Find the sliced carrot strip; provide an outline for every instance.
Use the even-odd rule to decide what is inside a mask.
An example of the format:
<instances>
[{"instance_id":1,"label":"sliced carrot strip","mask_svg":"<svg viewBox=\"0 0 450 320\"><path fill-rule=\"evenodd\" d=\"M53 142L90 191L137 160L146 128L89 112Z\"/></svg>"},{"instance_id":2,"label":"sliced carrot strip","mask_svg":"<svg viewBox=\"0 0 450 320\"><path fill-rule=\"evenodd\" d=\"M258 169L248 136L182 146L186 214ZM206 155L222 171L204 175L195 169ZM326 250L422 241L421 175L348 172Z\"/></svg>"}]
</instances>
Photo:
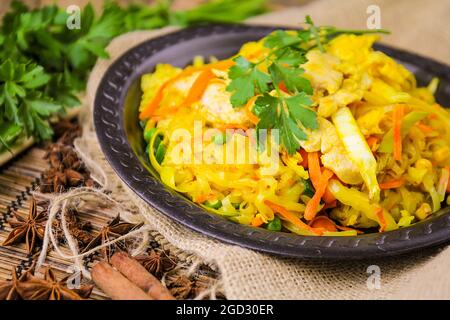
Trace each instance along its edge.
<instances>
[{"instance_id":1,"label":"sliced carrot strip","mask_svg":"<svg viewBox=\"0 0 450 320\"><path fill-rule=\"evenodd\" d=\"M248 101L244 109L246 113L247 117L251 123L257 125L260 119L251 111L251 109L253 106L258 96L255 96L248 100Z\"/></svg>"},{"instance_id":2,"label":"sliced carrot strip","mask_svg":"<svg viewBox=\"0 0 450 320\"><path fill-rule=\"evenodd\" d=\"M325 204L322 208L322 210L333 208L337 207L337 200L335 200L328 202L324 201L325 203ZM324 198L326 194L325 192L324 196ZM327 190L328 192L328 189Z\"/></svg>"},{"instance_id":3,"label":"sliced carrot strip","mask_svg":"<svg viewBox=\"0 0 450 320\"><path fill-rule=\"evenodd\" d=\"M300 151L299 152L302 158L302 162L299 164L302 166L306 169L308 168L308 154L305 149L300 149Z\"/></svg>"},{"instance_id":4,"label":"sliced carrot strip","mask_svg":"<svg viewBox=\"0 0 450 320\"><path fill-rule=\"evenodd\" d=\"M336 200L332 193L330 192L328 188L327 188L322 198L326 205L329 205L326 207L330 208L334 206L332 206Z\"/></svg>"},{"instance_id":5,"label":"sliced carrot strip","mask_svg":"<svg viewBox=\"0 0 450 320\"><path fill-rule=\"evenodd\" d=\"M195 202L199 203L203 203L208 200L214 199L215 197L215 195L213 194L200 194L202 195L198 195L195 199Z\"/></svg>"},{"instance_id":6,"label":"sliced carrot strip","mask_svg":"<svg viewBox=\"0 0 450 320\"><path fill-rule=\"evenodd\" d=\"M375 209L375 213L377 216L379 220L380 227L379 232L384 232L387 226L387 224L385 220L383 209L380 207L379 207Z\"/></svg>"},{"instance_id":7,"label":"sliced carrot strip","mask_svg":"<svg viewBox=\"0 0 450 320\"><path fill-rule=\"evenodd\" d=\"M153 115L153 114L161 102L164 96L164 90L167 84L163 84L159 89L150 103L140 114L139 117L140 120L143 120Z\"/></svg>"},{"instance_id":8,"label":"sliced carrot strip","mask_svg":"<svg viewBox=\"0 0 450 320\"><path fill-rule=\"evenodd\" d=\"M336 198L334 196L328 188L326 188L325 192L322 198L325 203L325 204L332 205L335 201L336 203ZM322 171L326 170L324 169L326 168L322 167ZM334 173L333 176L334 177L335 177Z\"/></svg>"},{"instance_id":9,"label":"sliced carrot strip","mask_svg":"<svg viewBox=\"0 0 450 320\"><path fill-rule=\"evenodd\" d=\"M321 231L316 229L309 226L298 218L298 217L293 214L284 207L276 204L268 200L265 200L264 203L270 207L270 208L276 212L281 215L282 218L290 222L298 227L302 229L305 229L319 235L323 234L322 233Z\"/></svg>"},{"instance_id":10,"label":"sliced carrot strip","mask_svg":"<svg viewBox=\"0 0 450 320\"><path fill-rule=\"evenodd\" d=\"M307 154L307 159L310 179L315 189L317 189L322 174L320 165L319 152L312 152ZM326 189L324 194L323 199L325 203L331 203L335 200L336 200L332 194L327 190ZM329 169L325 169L323 170L327 170Z\"/></svg>"},{"instance_id":11,"label":"sliced carrot strip","mask_svg":"<svg viewBox=\"0 0 450 320\"><path fill-rule=\"evenodd\" d=\"M404 185L406 181L402 178L397 179L391 180L389 181L383 182L379 184L381 190L382 189L393 189L398 188Z\"/></svg>"},{"instance_id":12,"label":"sliced carrot strip","mask_svg":"<svg viewBox=\"0 0 450 320\"><path fill-rule=\"evenodd\" d=\"M325 169L323 173L322 173L314 195L308 203L305 209L304 218L307 220L312 220L316 216L320 202L321 199L325 192L327 188L329 179L333 176L333 172L327 169Z\"/></svg>"},{"instance_id":13,"label":"sliced carrot strip","mask_svg":"<svg viewBox=\"0 0 450 320\"><path fill-rule=\"evenodd\" d=\"M428 134L434 131L435 130L431 127L427 125L420 123L416 124L416 125L423 133Z\"/></svg>"},{"instance_id":14,"label":"sliced carrot strip","mask_svg":"<svg viewBox=\"0 0 450 320\"><path fill-rule=\"evenodd\" d=\"M251 224L253 227L257 227L261 226L264 222L262 220L259 216L255 216L252 220Z\"/></svg>"},{"instance_id":15,"label":"sliced carrot strip","mask_svg":"<svg viewBox=\"0 0 450 320\"><path fill-rule=\"evenodd\" d=\"M401 127L402 121L404 114L404 106L400 104L397 104L394 109L393 114L393 134L394 150L393 155L394 153L394 159L398 161L402 160L401 159L402 151L402 146Z\"/></svg>"},{"instance_id":16,"label":"sliced carrot strip","mask_svg":"<svg viewBox=\"0 0 450 320\"><path fill-rule=\"evenodd\" d=\"M308 224L311 226L324 228L328 231L338 231L336 229L343 231L356 231L358 235L359 234L363 234L364 232L360 230L348 227L341 226L336 224L333 220L326 216L317 216ZM318 219L320 222L319 224L315 224ZM331 224L332 225L335 230L332 230Z\"/></svg>"},{"instance_id":17,"label":"sliced carrot strip","mask_svg":"<svg viewBox=\"0 0 450 320\"><path fill-rule=\"evenodd\" d=\"M211 69L224 70L226 70L235 65L235 62L233 60L227 59L228 60L224 60L213 63L204 66Z\"/></svg>"},{"instance_id":18,"label":"sliced carrot strip","mask_svg":"<svg viewBox=\"0 0 450 320\"><path fill-rule=\"evenodd\" d=\"M450 175L449 178L447 185L446 192L449 193L450 193ZM450 166L446 166L446 169L450 171Z\"/></svg>"},{"instance_id":19,"label":"sliced carrot strip","mask_svg":"<svg viewBox=\"0 0 450 320\"><path fill-rule=\"evenodd\" d=\"M182 104L183 106L187 106L199 100L202 96L208 85L210 80L216 77L214 73L208 68L200 73L200 74L196 79L190 89L186 98Z\"/></svg>"},{"instance_id":20,"label":"sliced carrot strip","mask_svg":"<svg viewBox=\"0 0 450 320\"><path fill-rule=\"evenodd\" d=\"M203 67L188 67L180 73L171 79L165 82L158 90L153 99L145 109L141 112L139 116L140 120L144 120L152 116L164 96L164 92L167 87L171 84L180 79L186 77L199 70L206 69L208 76L204 74L204 78L212 75L211 69L225 70L228 69L236 63L231 60L224 60L218 62L202 66ZM184 103L184 105L197 101L194 99L204 92L204 87L202 91L202 86L196 87L195 82L190 93L192 97L188 97ZM200 85L202 79L196 79L200 82L196 85ZM195 91L191 91L195 88ZM191 102L189 100L195 100ZM212 78L207 81L209 82Z\"/></svg>"},{"instance_id":21,"label":"sliced carrot strip","mask_svg":"<svg viewBox=\"0 0 450 320\"><path fill-rule=\"evenodd\" d=\"M325 216L316 216L309 224L310 226L316 228L323 228L328 231L335 232L338 230L335 224L332 220Z\"/></svg>"},{"instance_id":22,"label":"sliced carrot strip","mask_svg":"<svg viewBox=\"0 0 450 320\"><path fill-rule=\"evenodd\" d=\"M307 157L309 173L310 179L315 189L317 189L321 174L319 157L319 153L317 152L310 152Z\"/></svg>"},{"instance_id":23,"label":"sliced carrot strip","mask_svg":"<svg viewBox=\"0 0 450 320\"><path fill-rule=\"evenodd\" d=\"M176 81L184 77L186 77L199 70L199 68L195 67L188 67L179 74L163 83L148 106L143 109L140 114L139 117L140 120L144 120L152 116L158 106L161 102L164 96L164 92L167 87Z\"/></svg>"},{"instance_id":24,"label":"sliced carrot strip","mask_svg":"<svg viewBox=\"0 0 450 320\"><path fill-rule=\"evenodd\" d=\"M375 136L369 136L366 140L369 147L372 151L376 151L374 150L379 141L379 139Z\"/></svg>"},{"instance_id":25,"label":"sliced carrot strip","mask_svg":"<svg viewBox=\"0 0 450 320\"><path fill-rule=\"evenodd\" d=\"M170 107L163 107L156 110L155 111L152 117L153 118L159 117L159 120L167 116L175 113L179 110L179 106L174 106Z\"/></svg>"}]
</instances>

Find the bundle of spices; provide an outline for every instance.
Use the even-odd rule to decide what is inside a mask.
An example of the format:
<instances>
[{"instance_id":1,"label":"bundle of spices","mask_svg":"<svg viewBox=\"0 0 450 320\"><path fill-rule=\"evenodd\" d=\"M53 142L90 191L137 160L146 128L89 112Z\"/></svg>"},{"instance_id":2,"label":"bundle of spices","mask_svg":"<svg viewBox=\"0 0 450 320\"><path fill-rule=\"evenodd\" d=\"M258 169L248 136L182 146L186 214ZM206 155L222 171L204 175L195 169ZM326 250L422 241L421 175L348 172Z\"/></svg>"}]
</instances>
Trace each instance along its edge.
<instances>
[{"instance_id":1,"label":"bundle of spices","mask_svg":"<svg viewBox=\"0 0 450 320\"><path fill-rule=\"evenodd\" d=\"M64 192L71 188L83 186L94 187L94 181L90 178L90 174L84 164L79 158L72 146L60 143L56 143L51 145L46 157L49 160L50 168L43 172L40 184L40 191L44 193Z\"/></svg>"},{"instance_id":2,"label":"bundle of spices","mask_svg":"<svg viewBox=\"0 0 450 320\"><path fill-rule=\"evenodd\" d=\"M164 250L158 249L152 249L146 254L137 256L136 260L143 265L145 269L156 277L161 279L164 274L172 270L176 267L177 263L176 257L172 256Z\"/></svg>"},{"instance_id":3,"label":"bundle of spices","mask_svg":"<svg viewBox=\"0 0 450 320\"><path fill-rule=\"evenodd\" d=\"M76 239L78 243L78 246L83 248L87 246L95 237L88 231L92 229L92 224L88 221L79 221L78 217L78 212L73 208L69 208L65 213L65 219L67 227L72 237ZM65 241L64 233L62 228L61 217L58 215L58 219L54 220L53 224L53 228L55 231L57 239L61 243Z\"/></svg>"},{"instance_id":4,"label":"bundle of spices","mask_svg":"<svg viewBox=\"0 0 450 320\"><path fill-rule=\"evenodd\" d=\"M73 143L76 138L81 136L82 132L81 126L76 122L65 119L60 119L59 121L54 123L52 127L55 137L57 138L56 143L64 145L73 146Z\"/></svg>"},{"instance_id":5,"label":"bundle of spices","mask_svg":"<svg viewBox=\"0 0 450 320\"><path fill-rule=\"evenodd\" d=\"M125 222L121 222L120 215L117 215L114 219L101 229L84 248L82 252L83 253L87 252L92 249L96 247L104 244L119 237L127 234L132 231L141 227L142 223L138 224L134 224ZM122 250L126 250L124 243L117 242L109 246L104 247L100 249L100 253L104 259L109 260L112 254L118 248Z\"/></svg>"},{"instance_id":6,"label":"bundle of spices","mask_svg":"<svg viewBox=\"0 0 450 320\"><path fill-rule=\"evenodd\" d=\"M209 275L201 273L202 267L197 273L191 276L187 276L183 274L171 274L167 276L166 281L167 286L173 296L177 299L192 299L197 297L204 293L212 287L217 281L213 274ZM215 298L220 299L225 299L225 297L220 291L214 292ZM208 295L204 295L204 299L208 299Z\"/></svg>"},{"instance_id":7,"label":"bundle of spices","mask_svg":"<svg viewBox=\"0 0 450 320\"><path fill-rule=\"evenodd\" d=\"M34 268L32 267L19 277L17 275L17 270L13 269L12 272L13 277L12 280L0 280L0 300L78 300L87 299L91 294L93 287L92 285L82 285L75 289L68 289L67 282L68 277L58 280L53 272L50 268L46 268L43 279L35 275Z\"/></svg>"}]
</instances>

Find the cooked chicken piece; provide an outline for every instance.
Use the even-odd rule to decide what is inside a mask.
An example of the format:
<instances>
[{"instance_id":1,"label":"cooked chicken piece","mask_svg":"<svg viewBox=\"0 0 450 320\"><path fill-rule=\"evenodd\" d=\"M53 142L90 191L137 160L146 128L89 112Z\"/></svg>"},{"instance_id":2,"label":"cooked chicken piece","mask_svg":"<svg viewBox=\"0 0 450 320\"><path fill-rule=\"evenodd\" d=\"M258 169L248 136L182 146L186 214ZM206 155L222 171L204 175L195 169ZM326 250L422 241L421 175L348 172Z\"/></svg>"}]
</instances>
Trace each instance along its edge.
<instances>
[{"instance_id":1,"label":"cooked chicken piece","mask_svg":"<svg viewBox=\"0 0 450 320\"><path fill-rule=\"evenodd\" d=\"M308 152L321 151L322 155L321 159L324 166L325 167L333 171L342 182L349 184L358 184L362 182L362 178L357 168L350 159L341 141L333 124L329 121L321 117L318 117L319 129L314 131L308 132L308 140L301 142L301 146Z\"/></svg>"},{"instance_id":2,"label":"cooked chicken piece","mask_svg":"<svg viewBox=\"0 0 450 320\"><path fill-rule=\"evenodd\" d=\"M241 108L233 108L230 102L230 93L226 91L226 84L222 82L212 82L207 88L200 102L200 107L206 114L206 120L212 122L218 122L230 124L243 124L247 122L245 111Z\"/></svg>"},{"instance_id":3,"label":"cooked chicken piece","mask_svg":"<svg viewBox=\"0 0 450 320\"><path fill-rule=\"evenodd\" d=\"M335 93L340 87L343 80L343 74L334 68L339 64L339 59L331 55L326 53L322 53L318 50L311 50L306 55L308 61L302 66L305 70L304 76L311 81L313 88L318 89L325 89L330 94Z\"/></svg>"}]
</instances>

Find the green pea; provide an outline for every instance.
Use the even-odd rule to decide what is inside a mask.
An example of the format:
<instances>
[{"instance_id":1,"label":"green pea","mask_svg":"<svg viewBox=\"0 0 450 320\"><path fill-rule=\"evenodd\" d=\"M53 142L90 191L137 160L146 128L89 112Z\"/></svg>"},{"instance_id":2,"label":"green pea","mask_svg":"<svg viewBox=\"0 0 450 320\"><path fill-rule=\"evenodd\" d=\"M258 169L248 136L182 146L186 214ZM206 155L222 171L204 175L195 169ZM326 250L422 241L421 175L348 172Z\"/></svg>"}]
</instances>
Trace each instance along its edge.
<instances>
[{"instance_id":1,"label":"green pea","mask_svg":"<svg viewBox=\"0 0 450 320\"><path fill-rule=\"evenodd\" d=\"M274 219L266 224L266 229L272 231L280 231L282 227L281 219L275 216Z\"/></svg>"},{"instance_id":2,"label":"green pea","mask_svg":"<svg viewBox=\"0 0 450 320\"><path fill-rule=\"evenodd\" d=\"M226 143L227 141L227 137L225 133L220 133L222 134L216 134L213 139L214 143L218 145L222 145Z\"/></svg>"}]
</instances>

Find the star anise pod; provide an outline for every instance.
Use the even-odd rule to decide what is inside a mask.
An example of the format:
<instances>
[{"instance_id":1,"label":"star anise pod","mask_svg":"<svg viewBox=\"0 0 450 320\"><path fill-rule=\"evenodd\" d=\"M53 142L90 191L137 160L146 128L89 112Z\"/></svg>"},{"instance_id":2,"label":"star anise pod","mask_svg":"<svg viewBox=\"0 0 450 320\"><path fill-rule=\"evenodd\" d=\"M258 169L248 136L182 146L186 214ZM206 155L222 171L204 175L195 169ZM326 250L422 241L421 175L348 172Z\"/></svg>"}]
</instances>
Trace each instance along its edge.
<instances>
[{"instance_id":1,"label":"star anise pod","mask_svg":"<svg viewBox=\"0 0 450 320\"><path fill-rule=\"evenodd\" d=\"M187 276L183 275L172 275L167 278L167 285L170 291L175 298L181 300L185 299L189 297L194 287L194 282L190 280Z\"/></svg>"},{"instance_id":2,"label":"star anise pod","mask_svg":"<svg viewBox=\"0 0 450 320\"><path fill-rule=\"evenodd\" d=\"M53 125L53 129L57 138L57 142L66 145L73 145L74 139L82 135L82 129L80 125L65 119L60 119Z\"/></svg>"},{"instance_id":3,"label":"star anise pod","mask_svg":"<svg viewBox=\"0 0 450 320\"><path fill-rule=\"evenodd\" d=\"M206 275L200 274L198 274L194 276L194 285L191 291L191 293L193 297L197 297L209 289L217 283L217 279L211 277ZM221 300L225 299L225 297L221 291L215 290L214 294L216 299L220 299ZM205 295L203 299L209 299L210 297L211 296Z\"/></svg>"},{"instance_id":4,"label":"star anise pod","mask_svg":"<svg viewBox=\"0 0 450 320\"><path fill-rule=\"evenodd\" d=\"M40 187L41 192L47 193L52 192L63 192L73 187L86 186L93 187L94 183L90 176L89 172L75 151L71 146L59 143L51 144L46 156L50 164L50 168L43 172Z\"/></svg>"},{"instance_id":5,"label":"star anise pod","mask_svg":"<svg viewBox=\"0 0 450 320\"><path fill-rule=\"evenodd\" d=\"M133 230L141 227L143 223L135 224L123 222L120 222L120 213L107 225L103 227L89 244L84 248L83 253L89 251L97 246L101 245L126 234ZM101 254L108 262L115 248L118 247L126 252L126 248L124 248L123 244L115 243L114 245L101 248Z\"/></svg>"},{"instance_id":6,"label":"star anise pod","mask_svg":"<svg viewBox=\"0 0 450 320\"><path fill-rule=\"evenodd\" d=\"M17 212L14 212L15 219L10 220L9 222L13 229L5 240L2 245L7 246L19 243L25 242L27 251L30 255L32 253L35 247L36 243L42 241L44 235L45 229L45 223L47 218L47 214L46 210L38 212L36 202L34 198L31 198L30 203L29 213L27 218L24 218L17 214Z\"/></svg>"},{"instance_id":7,"label":"star anise pod","mask_svg":"<svg viewBox=\"0 0 450 320\"><path fill-rule=\"evenodd\" d=\"M77 217L78 212L74 209L71 208L66 211L65 216L67 227L70 233L77 241L79 246L83 248L93 240L93 236L86 230L90 230L92 227L90 222L80 222ZM62 243L65 239L64 232L63 232L60 217L53 222L53 227L56 232L57 239Z\"/></svg>"},{"instance_id":8,"label":"star anise pod","mask_svg":"<svg viewBox=\"0 0 450 320\"><path fill-rule=\"evenodd\" d=\"M80 300L88 298L92 292L93 286L91 285L84 285L77 289L68 289L66 282L68 277L58 281L52 270L47 268L43 279L36 277L35 275L29 274L26 281L19 281L17 287L17 291L23 300Z\"/></svg>"},{"instance_id":9,"label":"star anise pod","mask_svg":"<svg viewBox=\"0 0 450 320\"><path fill-rule=\"evenodd\" d=\"M17 292L17 287L19 280L15 271L15 268L13 268L12 273L12 280L0 280L0 300L16 300L20 298L19 294Z\"/></svg>"},{"instance_id":10,"label":"star anise pod","mask_svg":"<svg viewBox=\"0 0 450 320\"><path fill-rule=\"evenodd\" d=\"M34 262L31 267L19 277L17 277L17 269L13 267L12 270L12 279L8 281L6 280L0 281L0 300L21 300L21 297L18 292L18 286L20 282L23 282L28 280L34 271L34 266L35 268Z\"/></svg>"},{"instance_id":11,"label":"star anise pod","mask_svg":"<svg viewBox=\"0 0 450 320\"><path fill-rule=\"evenodd\" d=\"M18 297L17 290L16 292L17 279L15 275L15 273L13 273L13 279L9 281L5 280L0 280L0 300L16 300Z\"/></svg>"},{"instance_id":12,"label":"star anise pod","mask_svg":"<svg viewBox=\"0 0 450 320\"><path fill-rule=\"evenodd\" d=\"M158 278L162 278L163 274L175 268L176 264L175 258L170 257L165 251L161 250L156 250L152 249L148 254L137 256L136 259L151 273Z\"/></svg>"}]
</instances>

